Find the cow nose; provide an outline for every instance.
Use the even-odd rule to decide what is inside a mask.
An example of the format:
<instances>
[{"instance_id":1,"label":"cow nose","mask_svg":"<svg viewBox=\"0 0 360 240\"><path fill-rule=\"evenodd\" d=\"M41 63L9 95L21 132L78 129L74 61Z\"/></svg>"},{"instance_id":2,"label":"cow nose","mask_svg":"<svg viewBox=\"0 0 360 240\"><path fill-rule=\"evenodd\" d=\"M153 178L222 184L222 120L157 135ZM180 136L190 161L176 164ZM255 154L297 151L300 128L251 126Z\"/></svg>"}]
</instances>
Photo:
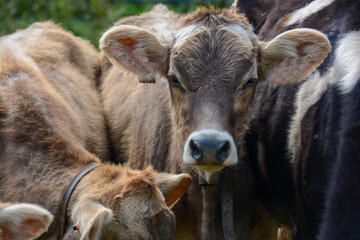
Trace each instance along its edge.
<instances>
[{"instance_id":1,"label":"cow nose","mask_svg":"<svg viewBox=\"0 0 360 240\"><path fill-rule=\"evenodd\" d=\"M230 142L226 140L219 140L217 139L213 140L205 139L195 140L191 139L190 144L191 156L195 159L198 164L206 164L207 161L211 164L217 164L215 163L221 164L228 158L230 151Z\"/></svg>"},{"instance_id":2,"label":"cow nose","mask_svg":"<svg viewBox=\"0 0 360 240\"><path fill-rule=\"evenodd\" d=\"M237 154L237 150L233 139L231 135L226 132L217 130L204 129L199 131L193 132L188 138L184 146L183 159L185 163L193 165L198 165L203 167L201 168L205 168L205 166L222 166L220 167L235 165L238 160Z\"/></svg>"}]
</instances>

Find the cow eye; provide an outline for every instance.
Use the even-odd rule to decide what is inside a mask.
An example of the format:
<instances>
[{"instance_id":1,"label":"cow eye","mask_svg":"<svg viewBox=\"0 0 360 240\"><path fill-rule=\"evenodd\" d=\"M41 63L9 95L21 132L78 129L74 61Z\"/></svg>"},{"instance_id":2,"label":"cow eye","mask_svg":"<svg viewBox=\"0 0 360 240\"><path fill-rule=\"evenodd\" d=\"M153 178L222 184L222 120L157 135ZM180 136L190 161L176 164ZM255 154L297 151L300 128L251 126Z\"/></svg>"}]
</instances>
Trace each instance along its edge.
<instances>
[{"instance_id":1,"label":"cow eye","mask_svg":"<svg viewBox=\"0 0 360 240\"><path fill-rule=\"evenodd\" d=\"M168 76L170 82L173 86L178 88L182 88L180 83L176 77L177 76L171 75Z\"/></svg>"},{"instance_id":2,"label":"cow eye","mask_svg":"<svg viewBox=\"0 0 360 240\"><path fill-rule=\"evenodd\" d=\"M256 80L255 78L250 78L242 87L242 91L244 91L248 88L253 86Z\"/></svg>"}]
</instances>

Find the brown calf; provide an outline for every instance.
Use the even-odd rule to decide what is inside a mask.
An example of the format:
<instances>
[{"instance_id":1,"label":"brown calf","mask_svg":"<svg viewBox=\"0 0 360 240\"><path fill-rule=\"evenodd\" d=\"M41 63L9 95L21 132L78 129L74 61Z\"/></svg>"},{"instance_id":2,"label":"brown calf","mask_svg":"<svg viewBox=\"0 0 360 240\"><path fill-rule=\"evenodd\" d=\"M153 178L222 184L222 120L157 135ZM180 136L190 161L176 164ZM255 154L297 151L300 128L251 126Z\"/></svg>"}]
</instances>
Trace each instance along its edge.
<instances>
[{"instance_id":1,"label":"brown calf","mask_svg":"<svg viewBox=\"0 0 360 240\"><path fill-rule=\"evenodd\" d=\"M66 212L66 232L65 239L77 239L78 234L71 229L71 225L78 224L81 239L122 239L126 238L141 239L172 239L175 233L175 217L169 209L187 189L191 179L187 174L176 175L156 173L151 167L141 171L133 171L124 167L101 163L98 157L105 159L107 155L107 145L100 98L95 86L100 63L98 54L91 45L50 22L33 24L29 28L1 38L0 43L0 161L0 200L6 202L23 202L36 203L46 208L55 216L54 221L47 232L42 235L40 239L55 239L61 220L60 202L65 189L76 174L89 163L96 162L98 166L82 178L73 191Z\"/></svg>"},{"instance_id":2,"label":"brown calf","mask_svg":"<svg viewBox=\"0 0 360 240\"><path fill-rule=\"evenodd\" d=\"M142 168L151 164L159 171L178 172L186 172L216 185L210 190L202 191L197 183L191 187L187 204L182 205L177 213L179 231L186 221L191 222L184 228L189 234L203 239L222 238L221 220L218 199L219 191L218 184L224 175L230 175L224 167L236 165L242 153L242 140L252 113L252 109L257 85L265 80L275 84L285 84L297 82L313 71L323 60L330 48L327 38L317 31L306 29L290 31L280 35L270 42L259 42L250 25L244 16L228 10L201 9L185 17L176 17L169 10L164 18L164 7L158 8L145 15L123 19L105 33L100 41L100 47L114 66L112 67L103 58L102 92L106 116L109 123L112 145L116 161L121 162L128 161L128 166ZM241 195L238 205L247 204L250 197L252 180L246 162L237 165L239 174L234 180ZM250 206L237 209L241 216L234 218L242 225L236 228L243 238L247 238L249 226L246 216L249 212ZM168 22L159 29L154 23ZM143 26L140 20L144 23L149 20L151 28ZM143 82L156 82L156 84L141 84L133 79Z\"/></svg>"}]
</instances>

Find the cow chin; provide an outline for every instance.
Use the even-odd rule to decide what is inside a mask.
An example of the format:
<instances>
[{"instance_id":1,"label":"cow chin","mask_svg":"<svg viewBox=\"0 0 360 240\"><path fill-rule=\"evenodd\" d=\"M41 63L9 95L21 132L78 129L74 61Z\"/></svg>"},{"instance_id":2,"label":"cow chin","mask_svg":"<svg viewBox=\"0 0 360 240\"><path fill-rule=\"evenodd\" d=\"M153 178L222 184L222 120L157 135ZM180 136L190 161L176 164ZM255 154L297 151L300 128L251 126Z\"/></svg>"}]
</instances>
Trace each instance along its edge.
<instances>
[{"instance_id":1,"label":"cow chin","mask_svg":"<svg viewBox=\"0 0 360 240\"><path fill-rule=\"evenodd\" d=\"M194 132L189 136L184 146L183 159L184 163L196 166L203 170L208 171L215 172L220 171L223 167L236 165L238 161L237 149L232 136L226 132L217 130L209 129L202 129L202 130Z\"/></svg>"},{"instance_id":2,"label":"cow chin","mask_svg":"<svg viewBox=\"0 0 360 240\"><path fill-rule=\"evenodd\" d=\"M198 168L205 171L212 172L217 172L223 169L224 167L225 166L213 165L197 165Z\"/></svg>"}]
</instances>

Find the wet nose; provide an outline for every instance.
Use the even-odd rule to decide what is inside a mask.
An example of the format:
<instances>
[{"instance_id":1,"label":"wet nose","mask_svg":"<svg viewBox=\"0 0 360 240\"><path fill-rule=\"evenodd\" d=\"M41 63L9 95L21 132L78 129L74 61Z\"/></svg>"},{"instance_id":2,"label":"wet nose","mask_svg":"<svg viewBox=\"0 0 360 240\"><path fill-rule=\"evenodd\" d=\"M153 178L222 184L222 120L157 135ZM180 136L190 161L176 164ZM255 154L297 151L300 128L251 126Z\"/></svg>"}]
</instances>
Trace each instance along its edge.
<instances>
[{"instance_id":1,"label":"wet nose","mask_svg":"<svg viewBox=\"0 0 360 240\"><path fill-rule=\"evenodd\" d=\"M224 131L204 129L199 131L193 132L188 138L185 144L184 148L184 152L183 159L185 163L193 165L208 165L229 166L234 165L238 162L237 155L237 150L233 139L231 135Z\"/></svg>"},{"instance_id":2,"label":"wet nose","mask_svg":"<svg viewBox=\"0 0 360 240\"><path fill-rule=\"evenodd\" d=\"M198 164L204 165L209 164L213 164L215 165L220 164L220 165L228 158L230 149L230 142L226 140L212 139L191 139L190 144L191 156L195 159Z\"/></svg>"}]
</instances>

